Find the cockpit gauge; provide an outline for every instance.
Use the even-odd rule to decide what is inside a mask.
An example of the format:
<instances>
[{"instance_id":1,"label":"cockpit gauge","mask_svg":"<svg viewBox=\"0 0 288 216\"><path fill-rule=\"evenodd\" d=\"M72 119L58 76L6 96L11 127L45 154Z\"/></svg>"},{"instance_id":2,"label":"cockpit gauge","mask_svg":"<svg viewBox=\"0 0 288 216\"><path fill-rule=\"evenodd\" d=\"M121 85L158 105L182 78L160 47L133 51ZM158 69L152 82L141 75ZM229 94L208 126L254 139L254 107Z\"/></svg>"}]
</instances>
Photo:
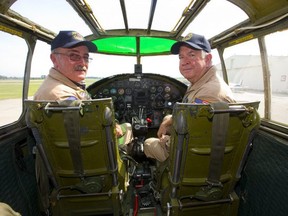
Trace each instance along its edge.
<instances>
[{"instance_id":1,"label":"cockpit gauge","mask_svg":"<svg viewBox=\"0 0 288 216\"><path fill-rule=\"evenodd\" d=\"M103 89L102 93L104 94L102 95L109 95L109 89L105 89L107 88Z\"/></svg>"},{"instance_id":2,"label":"cockpit gauge","mask_svg":"<svg viewBox=\"0 0 288 216\"><path fill-rule=\"evenodd\" d=\"M119 87L118 92L119 95L123 95L125 92L126 91L122 88L120 88Z\"/></svg>"},{"instance_id":3,"label":"cockpit gauge","mask_svg":"<svg viewBox=\"0 0 288 216\"><path fill-rule=\"evenodd\" d=\"M110 94L115 95L117 92L118 91L114 88L113 88L111 89L110 90Z\"/></svg>"},{"instance_id":4,"label":"cockpit gauge","mask_svg":"<svg viewBox=\"0 0 288 216\"><path fill-rule=\"evenodd\" d=\"M172 91L171 90L170 86L166 86L164 90L164 91L168 93L168 92Z\"/></svg>"},{"instance_id":5,"label":"cockpit gauge","mask_svg":"<svg viewBox=\"0 0 288 216\"><path fill-rule=\"evenodd\" d=\"M163 93L163 88L164 87L160 86L157 88L157 92L161 93L162 91Z\"/></svg>"},{"instance_id":6,"label":"cockpit gauge","mask_svg":"<svg viewBox=\"0 0 288 216\"><path fill-rule=\"evenodd\" d=\"M150 97L151 100L155 100L156 95L155 94L151 94Z\"/></svg>"},{"instance_id":7,"label":"cockpit gauge","mask_svg":"<svg viewBox=\"0 0 288 216\"><path fill-rule=\"evenodd\" d=\"M126 90L125 88L125 92L127 95L131 95L132 93L132 89L131 88L127 88Z\"/></svg>"},{"instance_id":8,"label":"cockpit gauge","mask_svg":"<svg viewBox=\"0 0 288 216\"><path fill-rule=\"evenodd\" d=\"M171 95L167 93L164 95L164 98L166 101L171 99Z\"/></svg>"},{"instance_id":9,"label":"cockpit gauge","mask_svg":"<svg viewBox=\"0 0 288 216\"><path fill-rule=\"evenodd\" d=\"M151 94L152 93L155 93L156 91L156 87L154 86L153 85L150 89Z\"/></svg>"},{"instance_id":10,"label":"cockpit gauge","mask_svg":"<svg viewBox=\"0 0 288 216\"><path fill-rule=\"evenodd\" d=\"M136 81L134 85L135 88L140 88L141 87L141 83L137 81Z\"/></svg>"}]
</instances>

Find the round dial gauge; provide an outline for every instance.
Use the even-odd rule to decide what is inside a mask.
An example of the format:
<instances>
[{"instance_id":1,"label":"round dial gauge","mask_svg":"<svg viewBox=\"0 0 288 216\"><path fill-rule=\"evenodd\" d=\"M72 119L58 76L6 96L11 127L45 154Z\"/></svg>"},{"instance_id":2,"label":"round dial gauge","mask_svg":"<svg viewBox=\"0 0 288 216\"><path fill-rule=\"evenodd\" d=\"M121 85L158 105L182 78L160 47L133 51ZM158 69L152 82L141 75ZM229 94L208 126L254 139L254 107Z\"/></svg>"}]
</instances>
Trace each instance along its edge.
<instances>
[{"instance_id":1,"label":"round dial gauge","mask_svg":"<svg viewBox=\"0 0 288 216\"><path fill-rule=\"evenodd\" d=\"M110 91L111 94L116 94L117 92L118 91L114 88L110 89Z\"/></svg>"},{"instance_id":2,"label":"round dial gauge","mask_svg":"<svg viewBox=\"0 0 288 216\"><path fill-rule=\"evenodd\" d=\"M132 91L131 88L127 88L125 91L126 94L129 95L133 92Z\"/></svg>"},{"instance_id":3,"label":"round dial gauge","mask_svg":"<svg viewBox=\"0 0 288 216\"><path fill-rule=\"evenodd\" d=\"M157 90L160 94L163 90L163 87L161 86L160 85L157 89Z\"/></svg>"},{"instance_id":4,"label":"round dial gauge","mask_svg":"<svg viewBox=\"0 0 288 216\"><path fill-rule=\"evenodd\" d=\"M165 101L166 100L170 100L171 97L170 94L166 93L164 96Z\"/></svg>"},{"instance_id":5,"label":"round dial gauge","mask_svg":"<svg viewBox=\"0 0 288 216\"><path fill-rule=\"evenodd\" d=\"M141 83L137 81L137 83L136 81L134 85L135 87L136 88L140 88L141 87Z\"/></svg>"},{"instance_id":6,"label":"round dial gauge","mask_svg":"<svg viewBox=\"0 0 288 216\"><path fill-rule=\"evenodd\" d=\"M123 95L125 91L123 88L119 88L121 89L118 89L118 93L119 95Z\"/></svg>"},{"instance_id":7,"label":"round dial gauge","mask_svg":"<svg viewBox=\"0 0 288 216\"><path fill-rule=\"evenodd\" d=\"M103 93L104 95L108 95L109 93L109 89L103 89Z\"/></svg>"},{"instance_id":8,"label":"round dial gauge","mask_svg":"<svg viewBox=\"0 0 288 216\"><path fill-rule=\"evenodd\" d=\"M151 94L152 93L155 93L156 91L156 87L154 86L153 85L150 89Z\"/></svg>"},{"instance_id":9,"label":"round dial gauge","mask_svg":"<svg viewBox=\"0 0 288 216\"><path fill-rule=\"evenodd\" d=\"M168 93L168 92L172 91L171 90L170 86L166 86L164 90L164 91Z\"/></svg>"}]
</instances>

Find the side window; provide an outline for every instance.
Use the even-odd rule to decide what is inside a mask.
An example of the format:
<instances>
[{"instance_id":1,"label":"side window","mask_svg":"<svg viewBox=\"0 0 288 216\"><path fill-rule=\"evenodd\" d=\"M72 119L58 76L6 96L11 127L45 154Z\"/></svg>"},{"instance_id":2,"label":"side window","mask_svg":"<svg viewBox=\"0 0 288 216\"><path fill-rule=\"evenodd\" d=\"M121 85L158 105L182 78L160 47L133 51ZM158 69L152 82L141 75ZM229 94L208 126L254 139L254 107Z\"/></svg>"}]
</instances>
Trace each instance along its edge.
<instances>
[{"instance_id":1,"label":"side window","mask_svg":"<svg viewBox=\"0 0 288 216\"><path fill-rule=\"evenodd\" d=\"M25 40L19 37L0 31L0 46L1 50L0 55L1 62L0 67L0 127L14 122L18 120L22 112L22 95L23 81L25 66L26 57L28 49Z\"/></svg>"},{"instance_id":2,"label":"side window","mask_svg":"<svg viewBox=\"0 0 288 216\"><path fill-rule=\"evenodd\" d=\"M50 49L50 45L46 43L39 40L38 40L36 44L31 65L31 71L30 78L28 95L29 99L32 99L35 93L48 74L49 73L49 69L52 67L52 63L50 59L50 53L51 53Z\"/></svg>"},{"instance_id":3,"label":"side window","mask_svg":"<svg viewBox=\"0 0 288 216\"><path fill-rule=\"evenodd\" d=\"M288 35L288 30L284 31L278 32L265 36L265 41L268 57L268 61L270 73L271 91L271 120L283 124L288 125L288 69L287 71L288 65L288 45L287 41Z\"/></svg>"},{"instance_id":4,"label":"side window","mask_svg":"<svg viewBox=\"0 0 288 216\"><path fill-rule=\"evenodd\" d=\"M255 39L250 41L239 44L225 49L224 54L225 63L227 70L229 85L233 92L235 97L238 102L245 101L260 101L259 110L260 116L264 118L264 94L263 77L262 66L259 48L258 41Z\"/></svg>"}]
</instances>

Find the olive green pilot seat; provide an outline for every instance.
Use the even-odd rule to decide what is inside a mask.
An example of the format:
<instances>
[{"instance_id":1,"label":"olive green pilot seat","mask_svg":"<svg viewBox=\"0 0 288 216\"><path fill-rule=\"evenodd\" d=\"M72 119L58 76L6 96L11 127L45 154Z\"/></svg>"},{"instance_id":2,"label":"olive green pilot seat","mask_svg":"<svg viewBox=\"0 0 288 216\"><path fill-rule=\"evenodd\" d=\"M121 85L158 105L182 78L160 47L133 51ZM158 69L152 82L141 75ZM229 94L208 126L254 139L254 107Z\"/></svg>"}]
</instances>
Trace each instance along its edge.
<instances>
[{"instance_id":1,"label":"olive green pilot seat","mask_svg":"<svg viewBox=\"0 0 288 216\"><path fill-rule=\"evenodd\" d=\"M236 184L239 179L250 149L252 142L260 123L260 118L257 110L259 102L252 103L230 104L225 103L205 104L195 104L177 103L174 108L173 113L173 128L171 136L170 155L164 165L158 167L157 180L155 186L156 194L161 203L162 209L170 215L201 215L206 216L225 215L229 216L233 215L237 215L239 200L237 195L234 190Z\"/></svg>"},{"instance_id":2,"label":"olive green pilot seat","mask_svg":"<svg viewBox=\"0 0 288 216\"><path fill-rule=\"evenodd\" d=\"M119 215L121 210L120 204L123 191L125 191L125 167L120 158L116 142L114 113L112 99L101 99L85 101L36 101L26 100L24 104L28 107L27 118L27 124L31 128L36 141L36 167L39 190L44 210L49 211L54 215L103 215L108 214Z\"/></svg>"}]
</instances>

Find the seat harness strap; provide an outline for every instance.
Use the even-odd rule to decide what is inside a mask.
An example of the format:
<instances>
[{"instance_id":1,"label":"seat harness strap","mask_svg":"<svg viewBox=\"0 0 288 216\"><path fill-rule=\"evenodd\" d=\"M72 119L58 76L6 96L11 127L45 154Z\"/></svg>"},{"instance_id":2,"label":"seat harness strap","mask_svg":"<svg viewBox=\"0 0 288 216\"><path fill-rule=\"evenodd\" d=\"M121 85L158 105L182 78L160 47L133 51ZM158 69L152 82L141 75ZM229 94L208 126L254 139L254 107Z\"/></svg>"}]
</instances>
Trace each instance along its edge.
<instances>
[{"instance_id":1,"label":"seat harness strap","mask_svg":"<svg viewBox=\"0 0 288 216\"><path fill-rule=\"evenodd\" d=\"M64 119L64 124L66 131L70 152L71 157L74 168L74 172L82 177L84 174L83 166L82 161L81 149L80 128L79 113L79 109L72 110L70 109L65 109L62 111Z\"/></svg>"},{"instance_id":2,"label":"seat harness strap","mask_svg":"<svg viewBox=\"0 0 288 216\"><path fill-rule=\"evenodd\" d=\"M211 148L210 161L208 175L206 182L207 182L207 186L202 187L201 190L196 193L195 196L197 198L204 201L211 201L216 200L221 198L222 194L222 190L223 186L220 180L221 176L223 162L224 158L226 139L228 129L229 119L229 107L227 103L219 102L214 104L211 104L212 108L212 113L214 113L213 117L212 128L212 135Z\"/></svg>"},{"instance_id":3,"label":"seat harness strap","mask_svg":"<svg viewBox=\"0 0 288 216\"><path fill-rule=\"evenodd\" d=\"M221 175L224 156L225 150L226 138L228 129L229 121L229 113L227 112L221 112L221 110L226 110L230 109L228 104L223 102L220 102L218 103L211 104L212 108L214 109L214 113L212 129L212 142L210 160L209 172L207 180L208 183L215 184L219 184L221 185L220 179Z\"/></svg>"}]
</instances>

